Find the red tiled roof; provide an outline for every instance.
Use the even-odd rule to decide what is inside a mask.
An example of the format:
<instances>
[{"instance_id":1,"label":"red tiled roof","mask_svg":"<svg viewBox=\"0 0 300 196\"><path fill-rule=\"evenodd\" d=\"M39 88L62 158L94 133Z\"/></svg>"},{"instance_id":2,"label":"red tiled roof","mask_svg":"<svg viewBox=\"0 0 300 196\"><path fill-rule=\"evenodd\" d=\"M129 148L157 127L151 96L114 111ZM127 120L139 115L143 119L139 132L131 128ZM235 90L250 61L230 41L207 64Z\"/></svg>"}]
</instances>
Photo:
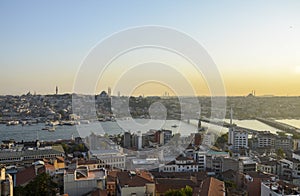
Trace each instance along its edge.
<instances>
[{"instance_id":1,"label":"red tiled roof","mask_svg":"<svg viewBox=\"0 0 300 196\"><path fill-rule=\"evenodd\" d=\"M35 169L34 166L30 166L32 167L26 168L23 170L19 171L16 175L16 184L17 186L26 184L32 180L36 177Z\"/></svg>"},{"instance_id":2,"label":"red tiled roof","mask_svg":"<svg viewBox=\"0 0 300 196\"><path fill-rule=\"evenodd\" d=\"M253 178L253 181L247 183L247 191L249 196L254 196L261 195L261 179L259 178Z\"/></svg>"},{"instance_id":3,"label":"red tiled roof","mask_svg":"<svg viewBox=\"0 0 300 196\"><path fill-rule=\"evenodd\" d=\"M119 183L121 187L127 186L130 187L140 187L145 186L146 183L151 183L153 182L149 180L142 177L138 175L130 175L130 173L126 171L122 172L118 172L117 175L118 180L119 178Z\"/></svg>"},{"instance_id":4,"label":"red tiled roof","mask_svg":"<svg viewBox=\"0 0 300 196\"><path fill-rule=\"evenodd\" d=\"M225 187L224 182L221 181L212 177L210 177L204 180L202 185L199 190L200 190L200 196L223 196L225 192ZM198 195L199 194L194 192L194 195Z\"/></svg>"},{"instance_id":5,"label":"red tiled roof","mask_svg":"<svg viewBox=\"0 0 300 196\"><path fill-rule=\"evenodd\" d=\"M107 182L108 183L114 183L115 184L117 176L117 172L119 171L109 171L107 175L107 180L106 178Z\"/></svg>"},{"instance_id":6,"label":"red tiled roof","mask_svg":"<svg viewBox=\"0 0 300 196\"><path fill-rule=\"evenodd\" d=\"M247 172L247 174L253 178L268 179L274 176L276 175L272 174L263 173L259 171L255 172L257 171L250 171L252 172Z\"/></svg>"},{"instance_id":7,"label":"red tiled roof","mask_svg":"<svg viewBox=\"0 0 300 196\"><path fill-rule=\"evenodd\" d=\"M55 167L53 165L49 164L45 164L45 166L46 170L51 171L55 171Z\"/></svg>"},{"instance_id":8,"label":"red tiled roof","mask_svg":"<svg viewBox=\"0 0 300 196\"><path fill-rule=\"evenodd\" d=\"M48 159L44 158L41 160L45 163L49 163L51 161Z\"/></svg>"},{"instance_id":9,"label":"red tiled roof","mask_svg":"<svg viewBox=\"0 0 300 196\"><path fill-rule=\"evenodd\" d=\"M64 162L64 158L63 157L57 156L56 158L58 162L62 162L63 163Z\"/></svg>"},{"instance_id":10,"label":"red tiled roof","mask_svg":"<svg viewBox=\"0 0 300 196\"><path fill-rule=\"evenodd\" d=\"M153 181L153 179L151 173L150 173L146 171L141 171L137 172L139 176L147 180L152 181Z\"/></svg>"},{"instance_id":11,"label":"red tiled roof","mask_svg":"<svg viewBox=\"0 0 300 196\"><path fill-rule=\"evenodd\" d=\"M108 177L109 176L116 178L117 176L118 171L109 171L108 173Z\"/></svg>"},{"instance_id":12,"label":"red tiled roof","mask_svg":"<svg viewBox=\"0 0 300 196\"><path fill-rule=\"evenodd\" d=\"M107 191L106 190L102 190L98 189L94 191L91 193L91 196L107 196Z\"/></svg>"}]
</instances>

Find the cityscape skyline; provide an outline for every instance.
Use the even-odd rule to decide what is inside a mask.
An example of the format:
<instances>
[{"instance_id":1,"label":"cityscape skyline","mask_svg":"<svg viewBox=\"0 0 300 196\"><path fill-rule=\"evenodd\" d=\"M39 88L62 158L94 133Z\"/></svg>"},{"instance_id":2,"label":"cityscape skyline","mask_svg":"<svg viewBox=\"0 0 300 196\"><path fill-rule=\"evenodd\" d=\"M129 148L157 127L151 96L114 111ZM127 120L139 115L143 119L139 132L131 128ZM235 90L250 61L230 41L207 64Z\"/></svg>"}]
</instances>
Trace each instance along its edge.
<instances>
[{"instance_id":1,"label":"cityscape skyline","mask_svg":"<svg viewBox=\"0 0 300 196\"><path fill-rule=\"evenodd\" d=\"M91 1L89 5L79 1L72 1L60 2L54 1L43 3L34 1L28 2L17 1L0 3L0 23L2 27L0 34L0 70L0 94L21 95L29 91L41 94L52 94L56 85L60 87L60 92L72 93L76 74L83 60L92 48L102 40L114 33L132 27L147 25L155 25L171 27L189 35L200 43L207 51L217 66L224 83L226 95L231 96L245 96L255 89L258 96L266 95L287 96L300 96L300 91L299 87L300 61L299 49L300 45L300 14L297 9L300 2L291 0L287 1L262 1L241 2L237 1L217 2L213 1L209 2L197 1L187 4L179 1L171 2L154 1L150 3L144 2L103 2ZM210 96L209 89L203 77L190 75L192 71L190 68L183 71L194 86L196 96ZM134 90L133 95L162 95L167 89L156 84L157 91L148 83ZM107 80L97 86L95 92L100 92L109 86L113 89L122 93L122 89L115 89L111 81ZM170 65L188 67L184 62L170 61ZM171 78L175 85L177 81ZM126 59L119 63L126 63Z\"/></svg>"},{"instance_id":2,"label":"cityscape skyline","mask_svg":"<svg viewBox=\"0 0 300 196\"><path fill-rule=\"evenodd\" d=\"M0 142L0 195L99 195L103 196L206 195L210 196L239 195L260 196L271 195L300 196L300 23L300 0L258 0L246 1L234 0L220 1L214 0L170 1L124 1L70 0L58 1L16 0L12 1L0 1Z\"/></svg>"}]
</instances>

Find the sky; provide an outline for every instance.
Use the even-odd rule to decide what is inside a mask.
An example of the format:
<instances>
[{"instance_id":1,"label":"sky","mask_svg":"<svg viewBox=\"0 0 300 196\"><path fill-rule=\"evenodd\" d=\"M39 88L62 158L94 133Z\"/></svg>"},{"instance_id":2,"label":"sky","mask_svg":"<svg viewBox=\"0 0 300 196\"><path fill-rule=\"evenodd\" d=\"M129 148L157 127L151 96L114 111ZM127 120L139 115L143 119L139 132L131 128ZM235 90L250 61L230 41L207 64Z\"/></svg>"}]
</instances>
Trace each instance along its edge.
<instances>
[{"instance_id":1,"label":"sky","mask_svg":"<svg viewBox=\"0 0 300 196\"><path fill-rule=\"evenodd\" d=\"M85 1L67 0L37 1L31 0L23 1L22 0L0 1L0 94L4 95L8 94L19 95L29 92L40 94L54 93L57 85L60 93L69 93L73 91L78 71L83 61L94 47L106 38L125 29L147 25L155 25L173 28L190 36L202 45L217 66L225 88L226 96L245 96L255 89L256 95L270 95L287 96L300 95L300 1L294 0L271 0L261 1L257 0L245 1L234 0L220 1L215 0L207 1L179 1L173 0L161 1L157 0L149 1ZM180 77L191 85L197 95L210 95L211 87L205 82L205 76L198 75L189 77L189 73L193 73L191 64L183 60L174 61L175 54L160 53L166 57L171 56L166 64L171 64L171 69L177 66L185 66L179 77L169 77L168 85L155 83L151 88L151 80L144 81L135 79L135 77L157 75L158 71L155 64L151 70L152 65L146 64L142 70L137 69L121 80L123 84L116 87L119 66L130 63L125 57L113 63L103 79L99 78L99 84L95 85L95 93L105 90L110 85L115 95L118 90L123 94L130 92L136 94L162 95L166 91L172 94L176 94L176 88L181 86ZM130 87L130 91L122 92L126 85L133 85L132 80L141 82ZM137 54L128 54L128 59L136 58ZM125 75L130 71L125 69ZM160 52L156 50L155 54Z\"/></svg>"}]
</instances>

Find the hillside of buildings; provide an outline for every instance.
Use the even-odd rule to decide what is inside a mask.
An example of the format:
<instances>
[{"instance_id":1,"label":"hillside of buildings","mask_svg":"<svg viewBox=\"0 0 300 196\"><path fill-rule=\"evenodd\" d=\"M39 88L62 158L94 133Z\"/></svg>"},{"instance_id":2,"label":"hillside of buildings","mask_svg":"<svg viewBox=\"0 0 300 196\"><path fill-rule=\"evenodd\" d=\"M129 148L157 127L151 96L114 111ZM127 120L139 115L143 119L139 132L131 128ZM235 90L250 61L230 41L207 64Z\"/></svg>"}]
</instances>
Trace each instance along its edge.
<instances>
[{"instance_id":1,"label":"hillside of buildings","mask_svg":"<svg viewBox=\"0 0 300 196\"><path fill-rule=\"evenodd\" d=\"M130 115L135 118L150 118L149 109L151 104L159 102L165 106L167 113L167 119L182 119L181 110L183 106L186 109L191 113L183 118L197 118L199 114L199 107L195 107L194 99L187 97L181 98L181 103L178 97L124 97L108 96L105 91L100 94L95 96L75 95L70 94L54 95L34 95L30 94L18 96L0 96L0 122L5 123L12 120L29 120L43 122L50 120L68 120L73 113L76 115L75 111L80 110L82 119L87 118L91 118L89 111L85 111L85 106L91 101L95 102L95 108L98 120L110 120L114 117L128 117L127 109L129 104ZM201 106L201 117L210 117L212 110L217 111L219 110L219 116L222 117L230 118L230 112L229 108L233 109L235 118L242 119L268 118L281 119L299 119L300 115L300 97L267 97L248 96L244 97L198 97L198 106ZM212 100L217 100L219 99L226 100L226 107L215 107L212 109ZM72 108L75 99L82 108ZM116 109L112 112L112 106ZM184 102L184 106L180 104Z\"/></svg>"}]
</instances>

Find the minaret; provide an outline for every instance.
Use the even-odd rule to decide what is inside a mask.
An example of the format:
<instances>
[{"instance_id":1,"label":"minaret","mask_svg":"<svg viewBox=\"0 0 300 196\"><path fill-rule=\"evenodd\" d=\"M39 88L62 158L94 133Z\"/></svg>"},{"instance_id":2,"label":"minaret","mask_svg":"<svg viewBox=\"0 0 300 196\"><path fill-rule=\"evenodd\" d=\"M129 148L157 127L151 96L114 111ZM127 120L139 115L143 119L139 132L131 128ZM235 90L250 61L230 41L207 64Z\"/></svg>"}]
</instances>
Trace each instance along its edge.
<instances>
[{"instance_id":1,"label":"minaret","mask_svg":"<svg viewBox=\"0 0 300 196\"><path fill-rule=\"evenodd\" d=\"M198 132L202 130L201 119L201 103L200 105L199 114L198 127Z\"/></svg>"},{"instance_id":2,"label":"minaret","mask_svg":"<svg viewBox=\"0 0 300 196\"><path fill-rule=\"evenodd\" d=\"M142 135L141 131L138 131L137 135L138 139L138 150L141 150L142 148Z\"/></svg>"},{"instance_id":3,"label":"minaret","mask_svg":"<svg viewBox=\"0 0 300 196\"><path fill-rule=\"evenodd\" d=\"M198 122L198 130L201 130L201 117Z\"/></svg>"},{"instance_id":4,"label":"minaret","mask_svg":"<svg viewBox=\"0 0 300 196\"><path fill-rule=\"evenodd\" d=\"M232 123L233 119L233 111L231 106L230 115L230 125L228 131L228 144L232 144L234 143L233 139L234 141L234 135L235 127L233 125L233 121Z\"/></svg>"},{"instance_id":5,"label":"minaret","mask_svg":"<svg viewBox=\"0 0 300 196\"><path fill-rule=\"evenodd\" d=\"M234 125L233 124L232 122L233 120L233 111L231 106L230 115L230 126Z\"/></svg>"},{"instance_id":6,"label":"minaret","mask_svg":"<svg viewBox=\"0 0 300 196\"><path fill-rule=\"evenodd\" d=\"M58 86L56 86L56 95L58 95Z\"/></svg>"},{"instance_id":7,"label":"minaret","mask_svg":"<svg viewBox=\"0 0 300 196\"><path fill-rule=\"evenodd\" d=\"M111 89L112 88L108 87L108 96L111 97Z\"/></svg>"}]
</instances>

